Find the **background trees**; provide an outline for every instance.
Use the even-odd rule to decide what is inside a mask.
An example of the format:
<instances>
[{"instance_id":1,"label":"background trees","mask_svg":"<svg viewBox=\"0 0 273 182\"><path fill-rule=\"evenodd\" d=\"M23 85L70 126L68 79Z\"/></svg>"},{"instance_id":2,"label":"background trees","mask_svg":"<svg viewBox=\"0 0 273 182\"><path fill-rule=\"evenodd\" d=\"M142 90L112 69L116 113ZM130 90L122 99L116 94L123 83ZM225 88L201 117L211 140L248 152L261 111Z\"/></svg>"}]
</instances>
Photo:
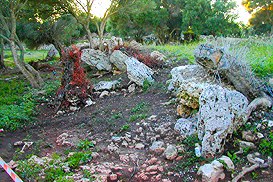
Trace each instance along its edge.
<instances>
[{"instance_id":1,"label":"background trees","mask_svg":"<svg viewBox=\"0 0 273 182\"><path fill-rule=\"evenodd\" d=\"M249 19L250 26L252 26L256 34L264 33L269 33L269 31L272 36L273 34L273 1L271 0L243 0L242 4L243 4L248 12L252 14L252 16L250 20Z\"/></svg>"}]
</instances>

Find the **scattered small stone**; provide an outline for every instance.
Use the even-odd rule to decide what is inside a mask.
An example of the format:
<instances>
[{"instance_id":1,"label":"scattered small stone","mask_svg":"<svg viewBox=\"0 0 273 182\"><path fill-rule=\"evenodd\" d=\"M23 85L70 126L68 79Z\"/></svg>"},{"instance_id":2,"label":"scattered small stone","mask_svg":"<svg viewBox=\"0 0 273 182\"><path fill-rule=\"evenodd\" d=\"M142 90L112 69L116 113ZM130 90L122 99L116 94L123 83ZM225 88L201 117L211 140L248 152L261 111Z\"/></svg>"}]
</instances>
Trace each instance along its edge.
<instances>
[{"instance_id":1,"label":"scattered small stone","mask_svg":"<svg viewBox=\"0 0 273 182\"><path fill-rule=\"evenodd\" d=\"M158 167L157 165L153 165L146 168L147 173L148 172L155 171L159 168Z\"/></svg>"},{"instance_id":2,"label":"scattered small stone","mask_svg":"<svg viewBox=\"0 0 273 182\"><path fill-rule=\"evenodd\" d=\"M103 98L110 95L109 91L104 91L100 94L99 98Z\"/></svg>"},{"instance_id":3,"label":"scattered small stone","mask_svg":"<svg viewBox=\"0 0 273 182\"><path fill-rule=\"evenodd\" d=\"M110 180L113 181L117 181L118 177L117 174L111 174L110 176Z\"/></svg>"},{"instance_id":4,"label":"scattered small stone","mask_svg":"<svg viewBox=\"0 0 273 182\"><path fill-rule=\"evenodd\" d=\"M13 144L15 146L23 146L24 144L24 142L22 141L18 141Z\"/></svg>"},{"instance_id":5,"label":"scattered small stone","mask_svg":"<svg viewBox=\"0 0 273 182\"><path fill-rule=\"evenodd\" d=\"M268 120L268 127L273 127L273 120Z\"/></svg>"},{"instance_id":6,"label":"scattered small stone","mask_svg":"<svg viewBox=\"0 0 273 182\"><path fill-rule=\"evenodd\" d=\"M168 145L165 151L164 150L164 154L166 158L166 159L170 160L174 160L177 156L178 155L177 148L173 145Z\"/></svg>"},{"instance_id":7,"label":"scattered small stone","mask_svg":"<svg viewBox=\"0 0 273 182\"><path fill-rule=\"evenodd\" d=\"M81 108L77 107L71 106L69 108L70 111L74 112L79 110Z\"/></svg>"},{"instance_id":8,"label":"scattered small stone","mask_svg":"<svg viewBox=\"0 0 273 182\"><path fill-rule=\"evenodd\" d=\"M122 137L118 136L112 136L111 140L116 143L118 143L122 141Z\"/></svg>"},{"instance_id":9,"label":"scattered small stone","mask_svg":"<svg viewBox=\"0 0 273 182\"><path fill-rule=\"evenodd\" d=\"M129 94L130 93L131 93L135 92L136 88L136 84L134 83L132 84L128 87Z\"/></svg>"},{"instance_id":10,"label":"scattered small stone","mask_svg":"<svg viewBox=\"0 0 273 182\"><path fill-rule=\"evenodd\" d=\"M11 169L15 169L18 165L15 161L11 160L8 164L8 167L9 165Z\"/></svg>"},{"instance_id":11,"label":"scattered small stone","mask_svg":"<svg viewBox=\"0 0 273 182\"><path fill-rule=\"evenodd\" d=\"M151 147L150 148L151 151L156 153L159 154L163 153L165 149L164 146L164 142L160 141L157 141L153 142Z\"/></svg>"},{"instance_id":12,"label":"scattered small stone","mask_svg":"<svg viewBox=\"0 0 273 182\"><path fill-rule=\"evenodd\" d=\"M85 107L86 107L96 104L96 102L92 101L90 98L86 100L86 104Z\"/></svg>"},{"instance_id":13,"label":"scattered small stone","mask_svg":"<svg viewBox=\"0 0 273 182\"><path fill-rule=\"evenodd\" d=\"M152 158L148 161L146 162L151 165L152 165L156 163L158 159L154 157Z\"/></svg>"},{"instance_id":14,"label":"scattered small stone","mask_svg":"<svg viewBox=\"0 0 273 182\"><path fill-rule=\"evenodd\" d=\"M247 141L252 142L256 141L257 139L256 135L251 131L250 130L248 131L243 131L242 134L242 138Z\"/></svg>"},{"instance_id":15,"label":"scattered small stone","mask_svg":"<svg viewBox=\"0 0 273 182\"><path fill-rule=\"evenodd\" d=\"M251 148L252 149L256 148L255 144L251 142L241 141L239 141L239 145L242 149L247 148Z\"/></svg>"},{"instance_id":16,"label":"scattered small stone","mask_svg":"<svg viewBox=\"0 0 273 182\"><path fill-rule=\"evenodd\" d=\"M117 147L114 143L110 143L107 147L108 152L113 153L114 152L118 152L118 145Z\"/></svg>"},{"instance_id":17,"label":"scattered small stone","mask_svg":"<svg viewBox=\"0 0 273 182\"><path fill-rule=\"evenodd\" d=\"M145 145L141 143L137 143L135 146L135 148L141 150L145 148Z\"/></svg>"},{"instance_id":18,"label":"scattered small stone","mask_svg":"<svg viewBox=\"0 0 273 182\"><path fill-rule=\"evenodd\" d=\"M157 116L158 115L153 115L149 117L148 120L155 121Z\"/></svg>"},{"instance_id":19,"label":"scattered small stone","mask_svg":"<svg viewBox=\"0 0 273 182\"><path fill-rule=\"evenodd\" d=\"M218 182L220 178L222 181L225 177L224 169L223 168L223 164L216 160L215 159L212 163L208 164L206 164L200 167L197 173L198 175L202 175L202 181L211 182Z\"/></svg>"},{"instance_id":20,"label":"scattered small stone","mask_svg":"<svg viewBox=\"0 0 273 182\"><path fill-rule=\"evenodd\" d=\"M263 134L258 132L257 135L258 138L260 139L264 138L264 135Z\"/></svg>"}]
</instances>

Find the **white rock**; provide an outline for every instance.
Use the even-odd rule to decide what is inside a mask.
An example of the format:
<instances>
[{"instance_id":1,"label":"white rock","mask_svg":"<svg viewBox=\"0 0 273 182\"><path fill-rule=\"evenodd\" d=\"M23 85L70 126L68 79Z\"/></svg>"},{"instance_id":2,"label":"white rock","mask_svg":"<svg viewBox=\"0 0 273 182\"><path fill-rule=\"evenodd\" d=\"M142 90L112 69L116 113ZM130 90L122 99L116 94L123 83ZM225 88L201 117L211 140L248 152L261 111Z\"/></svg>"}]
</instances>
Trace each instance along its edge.
<instances>
[{"instance_id":1,"label":"white rock","mask_svg":"<svg viewBox=\"0 0 273 182\"><path fill-rule=\"evenodd\" d=\"M110 95L109 91L104 91L100 94L99 98L103 98Z\"/></svg>"},{"instance_id":2,"label":"white rock","mask_svg":"<svg viewBox=\"0 0 273 182\"><path fill-rule=\"evenodd\" d=\"M84 49L82 52L81 60L91 66L93 66L97 68L99 70L103 70L110 71L112 70L112 66L108 57L103 52L99 50L89 49Z\"/></svg>"},{"instance_id":3,"label":"white rock","mask_svg":"<svg viewBox=\"0 0 273 182\"><path fill-rule=\"evenodd\" d=\"M113 90L117 88L119 86L120 82L120 80L116 80L112 81L101 81L98 83L94 85L94 90L97 91L109 90Z\"/></svg>"},{"instance_id":4,"label":"white rock","mask_svg":"<svg viewBox=\"0 0 273 182\"><path fill-rule=\"evenodd\" d=\"M149 148L152 152L158 153L162 153L163 152L165 148L164 147L164 142L160 141L155 141L151 144L153 145Z\"/></svg>"},{"instance_id":5,"label":"white rock","mask_svg":"<svg viewBox=\"0 0 273 182\"><path fill-rule=\"evenodd\" d=\"M129 93L131 93L135 91L136 89L136 84L132 83L134 84L131 84L128 88Z\"/></svg>"},{"instance_id":6,"label":"white rock","mask_svg":"<svg viewBox=\"0 0 273 182\"><path fill-rule=\"evenodd\" d=\"M125 63L126 61L129 57L123 53L119 50L115 50L111 55L110 58L110 62L118 68L119 70L124 71L126 70L126 63Z\"/></svg>"},{"instance_id":7,"label":"white rock","mask_svg":"<svg viewBox=\"0 0 273 182\"><path fill-rule=\"evenodd\" d=\"M199 100L200 106L199 110L198 127L198 136L200 140L202 140L202 156L210 155L214 156L218 152L222 152L225 144L226 136L230 135L246 122L246 110L248 105L248 101L246 97L240 93L236 91L232 91L221 87L216 85L206 88L202 93Z\"/></svg>"},{"instance_id":8,"label":"white rock","mask_svg":"<svg viewBox=\"0 0 273 182\"><path fill-rule=\"evenodd\" d=\"M191 135L195 133L197 133L197 121L195 120L191 120L182 118L178 120L177 121L174 127L174 130L180 132L180 133L182 137L186 137Z\"/></svg>"},{"instance_id":9,"label":"white rock","mask_svg":"<svg viewBox=\"0 0 273 182\"><path fill-rule=\"evenodd\" d=\"M268 120L268 127L273 127L273 120Z\"/></svg>"},{"instance_id":10,"label":"white rock","mask_svg":"<svg viewBox=\"0 0 273 182\"><path fill-rule=\"evenodd\" d=\"M127 59L125 63L126 63L127 69L127 74L129 79L134 82L138 85L141 86L143 86L143 82L146 80L151 83L154 82L153 76L154 72L153 70L144 64L140 62L136 59L132 57L128 59Z\"/></svg>"},{"instance_id":11,"label":"white rock","mask_svg":"<svg viewBox=\"0 0 273 182\"><path fill-rule=\"evenodd\" d=\"M227 165L225 166L228 171L231 171L235 169L235 168L234 164L230 158L226 156L222 156L222 157L218 159L218 161L223 162Z\"/></svg>"},{"instance_id":12,"label":"white rock","mask_svg":"<svg viewBox=\"0 0 273 182\"><path fill-rule=\"evenodd\" d=\"M222 181L225 177L223 166L223 164L216 160L215 160L210 164L206 164L200 167L197 173L198 175L202 175L202 182L218 182L220 178Z\"/></svg>"},{"instance_id":13,"label":"white rock","mask_svg":"<svg viewBox=\"0 0 273 182\"><path fill-rule=\"evenodd\" d=\"M145 148L145 145L141 143L137 143L135 146L135 148L141 150Z\"/></svg>"},{"instance_id":14,"label":"white rock","mask_svg":"<svg viewBox=\"0 0 273 182\"><path fill-rule=\"evenodd\" d=\"M30 156L32 157L28 159L28 163L29 162L33 164L36 164L42 166L46 165L48 162L52 160L53 159L47 158L49 157L45 157L39 158L38 156L34 155L32 156Z\"/></svg>"},{"instance_id":15,"label":"white rock","mask_svg":"<svg viewBox=\"0 0 273 182\"><path fill-rule=\"evenodd\" d=\"M269 80L269 84L273 89L273 78L270 78Z\"/></svg>"},{"instance_id":16,"label":"white rock","mask_svg":"<svg viewBox=\"0 0 273 182\"><path fill-rule=\"evenodd\" d=\"M178 97L179 102L183 105L191 108L196 109L199 107L199 98L201 94L202 91L208 86L215 83L213 78L207 73L205 69L198 65L185 65L187 66L182 66L174 68L171 71L172 79L167 81L169 83L168 90L172 92L174 95Z\"/></svg>"},{"instance_id":17,"label":"white rock","mask_svg":"<svg viewBox=\"0 0 273 182\"><path fill-rule=\"evenodd\" d=\"M96 104L96 102L92 101L90 98L86 100L86 104L85 107L86 107Z\"/></svg>"},{"instance_id":18,"label":"white rock","mask_svg":"<svg viewBox=\"0 0 273 182\"><path fill-rule=\"evenodd\" d=\"M242 149L247 148L251 148L252 149L256 148L255 144L251 142L241 141L239 141L239 145Z\"/></svg>"},{"instance_id":19,"label":"white rock","mask_svg":"<svg viewBox=\"0 0 273 182\"><path fill-rule=\"evenodd\" d=\"M171 160L173 160L177 157L178 153L176 146L172 145L168 145L165 151L164 150L164 155L166 159Z\"/></svg>"}]
</instances>

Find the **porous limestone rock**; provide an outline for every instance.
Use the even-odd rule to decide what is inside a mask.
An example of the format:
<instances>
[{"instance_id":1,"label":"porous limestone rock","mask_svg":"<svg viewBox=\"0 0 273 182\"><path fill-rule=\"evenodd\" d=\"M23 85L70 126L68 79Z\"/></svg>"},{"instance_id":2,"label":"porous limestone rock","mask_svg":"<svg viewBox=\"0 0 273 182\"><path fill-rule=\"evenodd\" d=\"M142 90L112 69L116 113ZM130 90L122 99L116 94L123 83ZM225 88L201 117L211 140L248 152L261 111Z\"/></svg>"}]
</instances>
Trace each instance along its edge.
<instances>
[{"instance_id":1,"label":"porous limestone rock","mask_svg":"<svg viewBox=\"0 0 273 182\"><path fill-rule=\"evenodd\" d=\"M218 159L213 161L209 164L205 164L199 168L198 172L197 173L198 175L202 175L202 182L218 182L220 178L222 180L225 178L224 167L229 171L230 171L234 170L234 165L232 161L229 157L225 156L222 156L222 157Z\"/></svg>"},{"instance_id":2,"label":"porous limestone rock","mask_svg":"<svg viewBox=\"0 0 273 182\"><path fill-rule=\"evenodd\" d=\"M152 152L154 152L158 154L160 154L165 150L164 146L164 142L160 141L155 141L151 144L153 145L149 148Z\"/></svg>"},{"instance_id":3,"label":"porous limestone rock","mask_svg":"<svg viewBox=\"0 0 273 182\"><path fill-rule=\"evenodd\" d=\"M120 80L116 80L112 81L101 81L98 83L94 85L94 90L97 91L109 90L113 90L117 88L119 86L120 82Z\"/></svg>"},{"instance_id":4,"label":"porous limestone rock","mask_svg":"<svg viewBox=\"0 0 273 182\"><path fill-rule=\"evenodd\" d=\"M218 152L222 152L225 141L228 135L232 135L234 131L238 130L238 127L245 123L246 119L248 100L244 95L236 91L229 90L216 85L209 86L201 93L199 101L200 105L199 112L198 125L197 129L199 139L202 140L202 155L206 157L207 156L214 156Z\"/></svg>"},{"instance_id":5,"label":"porous limestone rock","mask_svg":"<svg viewBox=\"0 0 273 182\"><path fill-rule=\"evenodd\" d=\"M128 59L127 59L125 63L126 63L127 69L127 74L129 79L134 82L138 85L141 86L143 86L143 82L146 80L151 83L154 82L153 76L154 72L153 70L144 64L140 62L136 59L132 57Z\"/></svg>"},{"instance_id":6,"label":"porous limestone rock","mask_svg":"<svg viewBox=\"0 0 273 182\"><path fill-rule=\"evenodd\" d=\"M181 106L193 109L198 109L199 107L199 98L202 91L208 86L212 84L215 84L214 79L207 73L205 69L198 65L187 65L185 66L180 66L172 69L171 71L172 79L168 81L169 83L168 90L172 92L178 99Z\"/></svg>"},{"instance_id":7,"label":"porous limestone rock","mask_svg":"<svg viewBox=\"0 0 273 182\"><path fill-rule=\"evenodd\" d=\"M177 120L177 121L174 127L174 130L179 132L182 137L186 137L191 135L195 133L197 133L197 120L196 118L188 119L180 118L182 119Z\"/></svg>"},{"instance_id":8,"label":"porous limestone rock","mask_svg":"<svg viewBox=\"0 0 273 182\"><path fill-rule=\"evenodd\" d=\"M114 65L120 70L122 71L126 71L126 63L125 63L126 61L129 57L125 54L120 51L120 50L116 50L111 54L110 58L110 62Z\"/></svg>"},{"instance_id":9,"label":"porous limestone rock","mask_svg":"<svg viewBox=\"0 0 273 182\"><path fill-rule=\"evenodd\" d=\"M109 59L106 54L99 50L89 49L84 49L82 52L81 60L91 66L93 66L97 68L99 70L103 70L110 71L112 70L112 66Z\"/></svg>"},{"instance_id":10,"label":"porous limestone rock","mask_svg":"<svg viewBox=\"0 0 273 182\"><path fill-rule=\"evenodd\" d=\"M177 146L172 145L168 145L165 151L164 150L164 155L166 158L166 159L170 160L174 160L177 156L178 155L178 151L176 147Z\"/></svg>"}]
</instances>

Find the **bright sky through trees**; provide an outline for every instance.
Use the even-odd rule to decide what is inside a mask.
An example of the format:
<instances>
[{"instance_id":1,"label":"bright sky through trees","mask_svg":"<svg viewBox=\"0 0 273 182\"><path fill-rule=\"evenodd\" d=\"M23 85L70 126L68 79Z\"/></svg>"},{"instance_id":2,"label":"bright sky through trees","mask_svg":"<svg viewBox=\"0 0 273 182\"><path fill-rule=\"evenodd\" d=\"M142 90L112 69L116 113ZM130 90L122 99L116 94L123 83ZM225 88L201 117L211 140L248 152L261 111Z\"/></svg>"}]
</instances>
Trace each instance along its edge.
<instances>
[{"instance_id":1,"label":"bright sky through trees","mask_svg":"<svg viewBox=\"0 0 273 182\"><path fill-rule=\"evenodd\" d=\"M101 17L102 17L107 8L110 6L110 0L95 0L92 10L92 11L96 16ZM235 12L238 12L239 16L238 20L236 21L240 22L240 21L246 24L247 24L248 21L251 15L246 11L242 4L242 0L235 0L238 6L238 7ZM84 1L86 0L81 0Z\"/></svg>"}]
</instances>

